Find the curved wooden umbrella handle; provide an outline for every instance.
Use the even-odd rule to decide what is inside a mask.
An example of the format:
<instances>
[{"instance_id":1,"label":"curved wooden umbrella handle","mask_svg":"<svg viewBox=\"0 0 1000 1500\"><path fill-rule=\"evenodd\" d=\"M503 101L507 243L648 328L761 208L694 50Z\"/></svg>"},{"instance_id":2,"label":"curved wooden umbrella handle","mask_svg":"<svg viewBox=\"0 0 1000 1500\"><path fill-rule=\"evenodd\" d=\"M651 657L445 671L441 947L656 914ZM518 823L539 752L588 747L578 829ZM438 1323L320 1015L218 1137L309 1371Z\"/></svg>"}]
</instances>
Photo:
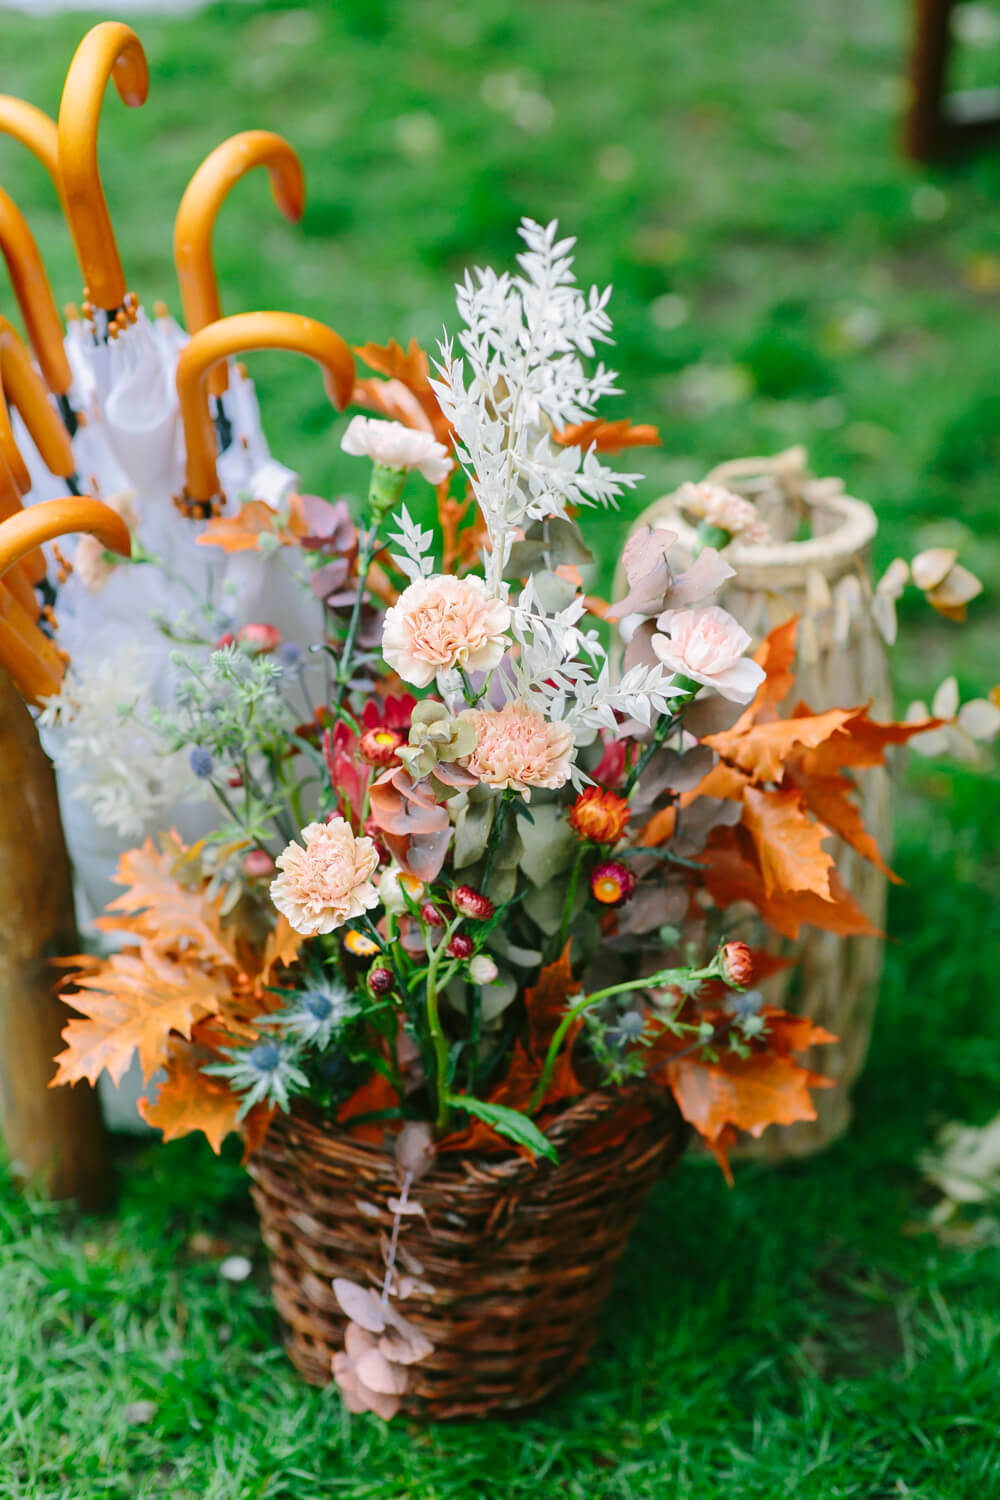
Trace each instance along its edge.
<instances>
[{"instance_id":1,"label":"curved wooden umbrella handle","mask_svg":"<svg viewBox=\"0 0 1000 1500\"><path fill-rule=\"evenodd\" d=\"M0 316L0 380L7 395L20 414L44 462L52 474L68 479L74 473L75 462L69 437L56 411L50 402L45 384L34 367L24 343L8 320Z\"/></svg>"},{"instance_id":2,"label":"curved wooden umbrella handle","mask_svg":"<svg viewBox=\"0 0 1000 1500\"><path fill-rule=\"evenodd\" d=\"M2 361L0 357L0 521L9 513L2 508L2 496L9 492L17 502L12 508L17 509L21 497L31 489L31 477L16 442L10 422L4 391Z\"/></svg>"},{"instance_id":3,"label":"curved wooden umbrella handle","mask_svg":"<svg viewBox=\"0 0 1000 1500\"><path fill-rule=\"evenodd\" d=\"M66 212L90 300L96 306L109 311L122 306L127 289L99 172L97 146L99 119L107 84L112 79L123 102L130 107L142 106L148 94L148 67L144 51L136 33L122 22L106 21L90 29L78 47L66 76L58 117L58 162L65 195Z\"/></svg>"},{"instance_id":4,"label":"curved wooden umbrella handle","mask_svg":"<svg viewBox=\"0 0 1000 1500\"><path fill-rule=\"evenodd\" d=\"M65 395L72 385L72 374L63 344L63 325L36 242L23 215L8 194L0 187L0 251L6 261L12 285L30 342L49 388L55 395Z\"/></svg>"},{"instance_id":5,"label":"curved wooden umbrella handle","mask_svg":"<svg viewBox=\"0 0 1000 1500\"><path fill-rule=\"evenodd\" d=\"M192 334L223 316L212 252L212 236L217 216L226 197L239 180L258 165L268 168L272 194L280 213L289 221L298 221L302 216L305 198L304 173L297 153L281 136L266 130L247 130L224 141L200 164L185 190L175 220L173 248L186 328ZM219 397L228 386L225 363L211 370L208 379L210 393Z\"/></svg>"},{"instance_id":6,"label":"curved wooden umbrella handle","mask_svg":"<svg viewBox=\"0 0 1000 1500\"><path fill-rule=\"evenodd\" d=\"M345 341L326 325L303 316L285 312L251 312L220 319L194 334L177 359L176 381L186 446L186 490L183 499L203 506L220 498L216 461L216 435L206 399L206 376L215 364L237 354L260 349L284 349L305 354L321 366L328 398L339 411L351 400L354 381L354 358Z\"/></svg>"},{"instance_id":7,"label":"curved wooden umbrella handle","mask_svg":"<svg viewBox=\"0 0 1000 1500\"><path fill-rule=\"evenodd\" d=\"M59 169L57 124L45 112L26 101L7 95L0 95L0 133L5 133L18 140L29 149L44 166L53 182L65 209L65 202Z\"/></svg>"},{"instance_id":8,"label":"curved wooden umbrella handle","mask_svg":"<svg viewBox=\"0 0 1000 1500\"><path fill-rule=\"evenodd\" d=\"M83 532L93 535L109 550L128 559L131 553L131 537L125 521L107 505L88 497L64 497L40 502L11 516L0 524L0 577L26 554L42 544L69 533Z\"/></svg>"}]
</instances>

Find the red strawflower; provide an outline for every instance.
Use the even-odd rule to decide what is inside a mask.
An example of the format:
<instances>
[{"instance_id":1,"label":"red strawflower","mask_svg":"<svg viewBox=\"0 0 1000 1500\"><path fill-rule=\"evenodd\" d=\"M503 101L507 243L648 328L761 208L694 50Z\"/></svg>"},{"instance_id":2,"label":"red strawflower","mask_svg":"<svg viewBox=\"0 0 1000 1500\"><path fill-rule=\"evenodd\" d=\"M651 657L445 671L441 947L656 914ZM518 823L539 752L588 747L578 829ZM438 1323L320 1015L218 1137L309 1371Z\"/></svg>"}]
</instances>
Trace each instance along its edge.
<instances>
[{"instance_id":1,"label":"red strawflower","mask_svg":"<svg viewBox=\"0 0 1000 1500\"><path fill-rule=\"evenodd\" d=\"M385 995L392 990L394 983L394 977L391 970L382 964L371 967L367 977L368 986L372 993L378 996Z\"/></svg>"},{"instance_id":2,"label":"red strawflower","mask_svg":"<svg viewBox=\"0 0 1000 1500\"><path fill-rule=\"evenodd\" d=\"M753 977L753 959L751 949L744 941L730 941L723 946L720 957L721 976L726 984L740 989L748 987Z\"/></svg>"},{"instance_id":3,"label":"red strawflower","mask_svg":"<svg viewBox=\"0 0 1000 1500\"><path fill-rule=\"evenodd\" d=\"M436 928L443 928L446 924L446 920L440 909L432 901L427 901L421 907L420 911L421 917L425 925Z\"/></svg>"},{"instance_id":4,"label":"red strawflower","mask_svg":"<svg viewBox=\"0 0 1000 1500\"><path fill-rule=\"evenodd\" d=\"M374 767L383 768L399 764L396 750L403 741L403 735L397 730L385 727L366 730L362 735L359 744L360 755L365 762Z\"/></svg>"},{"instance_id":5,"label":"red strawflower","mask_svg":"<svg viewBox=\"0 0 1000 1500\"><path fill-rule=\"evenodd\" d=\"M495 910L494 905L485 895L466 885L453 887L450 895L453 908L466 918L482 921L491 917Z\"/></svg>"},{"instance_id":6,"label":"red strawflower","mask_svg":"<svg viewBox=\"0 0 1000 1500\"><path fill-rule=\"evenodd\" d=\"M636 876L623 863L616 861L604 861L596 866L591 876L590 883L591 891L596 900L605 905L614 906L621 904L629 899L633 893L636 883Z\"/></svg>"},{"instance_id":7,"label":"red strawflower","mask_svg":"<svg viewBox=\"0 0 1000 1500\"><path fill-rule=\"evenodd\" d=\"M461 933L456 933L448 944L447 953L452 957L459 959L465 959L471 956L474 951L475 945L469 937Z\"/></svg>"},{"instance_id":8,"label":"red strawflower","mask_svg":"<svg viewBox=\"0 0 1000 1500\"><path fill-rule=\"evenodd\" d=\"M239 630L237 637L238 641L247 646L256 654L266 654L274 651L281 641L281 633L275 626L265 623L248 623Z\"/></svg>"},{"instance_id":9,"label":"red strawflower","mask_svg":"<svg viewBox=\"0 0 1000 1500\"><path fill-rule=\"evenodd\" d=\"M243 874L250 879L263 878L274 874L276 868L274 860L264 849L253 849L246 854L243 861Z\"/></svg>"},{"instance_id":10,"label":"red strawflower","mask_svg":"<svg viewBox=\"0 0 1000 1500\"><path fill-rule=\"evenodd\" d=\"M630 816L629 802L613 791L603 789L597 786L589 786L580 794L569 810L568 820L573 830L579 838L598 844L615 844L622 837Z\"/></svg>"}]
</instances>

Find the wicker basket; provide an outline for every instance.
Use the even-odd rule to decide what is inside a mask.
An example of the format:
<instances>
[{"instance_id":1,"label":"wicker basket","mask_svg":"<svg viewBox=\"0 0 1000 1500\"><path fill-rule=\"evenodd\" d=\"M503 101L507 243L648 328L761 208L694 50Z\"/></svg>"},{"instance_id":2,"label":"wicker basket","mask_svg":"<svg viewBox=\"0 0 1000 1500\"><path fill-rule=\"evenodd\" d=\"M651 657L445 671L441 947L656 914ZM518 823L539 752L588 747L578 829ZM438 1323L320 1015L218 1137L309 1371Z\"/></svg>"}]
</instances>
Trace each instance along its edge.
<instances>
[{"instance_id":1,"label":"wicker basket","mask_svg":"<svg viewBox=\"0 0 1000 1500\"><path fill-rule=\"evenodd\" d=\"M408 1218L403 1244L422 1264L433 1293L413 1295L402 1305L406 1315L435 1344L432 1354L411 1369L412 1387L403 1404L403 1414L420 1419L467 1418L532 1406L570 1378L586 1361L615 1268L649 1187L680 1157L688 1134L668 1094L645 1103L642 1097L591 1093L569 1107L547 1131L561 1157L558 1166L517 1156L456 1158L443 1154L415 1191L427 1218ZM383 1276L378 1234L393 1223L386 1201L400 1190L392 1151L358 1142L337 1125L301 1114L278 1117L248 1165L270 1263L273 1291L290 1357L309 1383L328 1383L333 1355L343 1347L344 1318L330 1285L334 1276L376 1286Z\"/></svg>"},{"instance_id":2,"label":"wicker basket","mask_svg":"<svg viewBox=\"0 0 1000 1500\"><path fill-rule=\"evenodd\" d=\"M878 522L870 506L844 494L840 480L811 478L804 449L794 448L771 459L746 459L720 465L705 477L753 500L777 540L767 545L732 544L724 554L737 573L722 592L722 601L759 642L770 629L797 614L800 620L795 695L816 711L871 702L876 718L891 713L891 693L886 648L872 616L868 558ZM875 938L843 938L808 927L794 944L776 938L770 946L796 957L796 969L776 977L765 986L769 1000L809 1016L839 1037L837 1044L815 1049L808 1065L836 1079L839 1087L816 1095L817 1120L770 1132L747 1148L753 1155L776 1159L818 1150L844 1131L850 1119L850 1087L862 1067L868 1047L882 964L882 942ZM887 886L885 876L839 840L831 846L842 881L877 928L884 926ZM866 825L888 859L892 830L888 774L878 767L861 775L859 801ZM679 534L678 553L692 548L695 533L666 496L647 509L636 524L667 524ZM812 534L806 541L788 540L806 519Z\"/></svg>"}]
</instances>

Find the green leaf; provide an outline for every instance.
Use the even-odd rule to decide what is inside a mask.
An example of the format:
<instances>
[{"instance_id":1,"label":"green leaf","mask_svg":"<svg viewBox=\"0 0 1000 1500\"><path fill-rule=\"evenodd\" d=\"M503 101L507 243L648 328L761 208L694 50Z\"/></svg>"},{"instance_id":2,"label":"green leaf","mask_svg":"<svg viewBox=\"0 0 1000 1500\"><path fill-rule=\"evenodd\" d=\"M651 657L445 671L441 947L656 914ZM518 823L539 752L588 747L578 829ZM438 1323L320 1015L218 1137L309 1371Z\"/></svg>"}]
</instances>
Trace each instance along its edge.
<instances>
[{"instance_id":1,"label":"green leaf","mask_svg":"<svg viewBox=\"0 0 1000 1500\"><path fill-rule=\"evenodd\" d=\"M464 1095L459 1096L451 1095L448 1102L454 1107L460 1108L482 1120L500 1135L527 1149L535 1156L540 1155L553 1162L558 1162L557 1151L529 1117L517 1110Z\"/></svg>"}]
</instances>

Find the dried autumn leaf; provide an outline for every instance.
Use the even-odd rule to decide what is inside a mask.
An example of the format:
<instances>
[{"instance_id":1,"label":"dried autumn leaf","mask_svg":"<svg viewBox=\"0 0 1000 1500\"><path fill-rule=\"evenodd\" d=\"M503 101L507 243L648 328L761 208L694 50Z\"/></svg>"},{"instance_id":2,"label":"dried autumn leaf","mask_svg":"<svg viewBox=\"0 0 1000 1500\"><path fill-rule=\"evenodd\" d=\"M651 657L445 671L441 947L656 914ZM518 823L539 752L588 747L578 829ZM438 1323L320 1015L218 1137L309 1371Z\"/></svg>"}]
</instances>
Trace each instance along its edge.
<instances>
[{"instance_id":1,"label":"dried autumn leaf","mask_svg":"<svg viewBox=\"0 0 1000 1500\"><path fill-rule=\"evenodd\" d=\"M263 500L244 501L238 513L211 518L196 539L199 545L217 547L228 553L259 549L260 538L265 535L275 538L282 547L296 545L300 538L309 533L300 506L291 505L288 516L285 521L272 506Z\"/></svg>"},{"instance_id":2,"label":"dried autumn leaf","mask_svg":"<svg viewBox=\"0 0 1000 1500\"><path fill-rule=\"evenodd\" d=\"M181 885L173 876L174 853L158 850L152 838L147 838L142 847L125 852L121 857L114 881L129 888L106 907L107 914L97 919L95 925L105 930L127 930L135 933L159 949L183 943L188 964L204 961L224 967L238 967L237 958L222 933L222 914L226 893L222 890L214 897L206 896L206 886Z\"/></svg>"},{"instance_id":3,"label":"dried autumn leaf","mask_svg":"<svg viewBox=\"0 0 1000 1500\"><path fill-rule=\"evenodd\" d=\"M705 886L715 904L722 909L736 902L747 901L757 908L765 922L783 936L797 938L802 925L812 925L842 936L881 936L843 885L835 869L830 872L830 899L826 900L812 891L782 891L768 895L758 868L746 855L735 837L741 830L721 830L712 836L704 860Z\"/></svg>"},{"instance_id":4,"label":"dried autumn leaf","mask_svg":"<svg viewBox=\"0 0 1000 1500\"><path fill-rule=\"evenodd\" d=\"M885 862L875 840L866 828L860 811L850 797L857 789L855 783L845 775L812 776L795 772L794 784L800 791L809 809L829 831L845 841L895 883L900 883L900 879Z\"/></svg>"},{"instance_id":5,"label":"dried autumn leaf","mask_svg":"<svg viewBox=\"0 0 1000 1500\"><path fill-rule=\"evenodd\" d=\"M880 722L869 718L869 705L853 710L842 726L842 731L826 741L796 748L793 767L811 776L823 776L837 774L847 767L864 767L885 764L885 750L891 745L904 743L914 736L938 727L941 721L934 719L908 723ZM810 713L806 704L798 704L795 713Z\"/></svg>"},{"instance_id":6,"label":"dried autumn leaf","mask_svg":"<svg viewBox=\"0 0 1000 1500\"><path fill-rule=\"evenodd\" d=\"M439 405L430 384L428 357L414 338L405 351L394 338L387 345L381 346L371 342L355 348L355 352L370 368L387 377L390 383L396 382L410 391L418 402L426 420L420 426L429 426L439 441L451 447L452 428ZM396 405L397 418L411 425L419 425L407 419L407 408L396 392L388 394L388 399ZM368 403L381 407L387 393L380 393L371 401L370 382L358 382L362 387L362 396L370 397Z\"/></svg>"},{"instance_id":7,"label":"dried autumn leaf","mask_svg":"<svg viewBox=\"0 0 1000 1500\"><path fill-rule=\"evenodd\" d=\"M741 769L758 782L774 782L780 780L790 754L800 749L816 747L834 736L863 711L855 709L833 709L822 714L774 720L766 723L752 724L741 730L738 723L733 729L708 737L704 742L725 760Z\"/></svg>"},{"instance_id":8,"label":"dried autumn leaf","mask_svg":"<svg viewBox=\"0 0 1000 1500\"><path fill-rule=\"evenodd\" d=\"M830 900L830 875L835 866L832 857L822 846L829 833L826 827L807 816L801 792L796 787L771 791L748 786L743 797L743 823L753 838L766 894L770 896L785 891L812 891L825 900Z\"/></svg>"},{"instance_id":9,"label":"dried autumn leaf","mask_svg":"<svg viewBox=\"0 0 1000 1500\"><path fill-rule=\"evenodd\" d=\"M625 449L640 446L660 446L661 440L658 428L649 424L632 424L627 418L611 421L591 419L554 432L553 439L562 446L577 446L585 450L592 448L604 452L619 452Z\"/></svg>"},{"instance_id":10,"label":"dried autumn leaf","mask_svg":"<svg viewBox=\"0 0 1000 1500\"><path fill-rule=\"evenodd\" d=\"M715 1062L704 1062L694 1055L667 1064L664 1071L683 1117L709 1142L716 1142L730 1126L758 1138L770 1124L785 1125L817 1118L809 1088L832 1086L832 1081L809 1071L789 1056L766 1051L758 1051L745 1058L726 1052Z\"/></svg>"},{"instance_id":11,"label":"dried autumn leaf","mask_svg":"<svg viewBox=\"0 0 1000 1500\"><path fill-rule=\"evenodd\" d=\"M791 691L795 680L794 668L798 625L798 616L793 617L771 630L753 656L753 660L765 670L765 679L751 703L732 727L731 732L742 733L753 724L777 718L779 707Z\"/></svg>"},{"instance_id":12,"label":"dried autumn leaf","mask_svg":"<svg viewBox=\"0 0 1000 1500\"><path fill-rule=\"evenodd\" d=\"M240 1129L237 1117L241 1101L226 1081L203 1074L190 1048L171 1047L167 1065L167 1077L160 1085L154 1101L145 1096L138 1100L139 1115L150 1125L162 1131L164 1141L171 1141L199 1129L204 1133L215 1153L219 1154L225 1136Z\"/></svg>"},{"instance_id":13,"label":"dried autumn leaf","mask_svg":"<svg viewBox=\"0 0 1000 1500\"><path fill-rule=\"evenodd\" d=\"M218 1012L226 981L159 953L145 940L138 949L111 954L97 975L86 974L76 980L77 988L61 997L86 1019L70 1019L62 1034L67 1049L56 1058L59 1067L51 1087L85 1078L94 1084L104 1068L115 1084L120 1082L136 1051L146 1080L166 1062L171 1031L189 1038L195 1021Z\"/></svg>"},{"instance_id":14,"label":"dried autumn leaf","mask_svg":"<svg viewBox=\"0 0 1000 1500\"><path fill-rule=\"evenodd\" d=\"M536 983L525 990L525 1000L529 1029L529 1051L538 1061L542 1059L554 1033L565 1016L569 994L579 991L579 984L573 980L570 956L570 942L567 942L559 958L553 963L543 968Z\"/></svg>"}]
</instances>

